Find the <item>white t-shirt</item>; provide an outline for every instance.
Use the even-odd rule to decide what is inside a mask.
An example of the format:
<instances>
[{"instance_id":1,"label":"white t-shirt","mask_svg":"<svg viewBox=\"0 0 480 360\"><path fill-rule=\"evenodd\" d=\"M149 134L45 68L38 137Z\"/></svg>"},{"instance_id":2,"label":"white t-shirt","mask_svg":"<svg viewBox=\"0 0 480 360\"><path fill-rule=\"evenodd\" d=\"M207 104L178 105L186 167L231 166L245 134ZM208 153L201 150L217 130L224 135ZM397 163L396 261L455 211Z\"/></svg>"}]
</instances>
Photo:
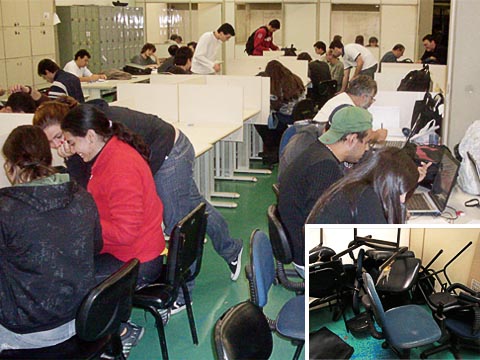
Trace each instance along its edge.
<instances>
[{"instance_id":1,"label":"white t-shirt","mask_svg":"<svg viewBox=\"0 0 480 360\"><path fill-rule=\"evenodd\" d=\"M215 62L217 51L222 42L221 40L216 39L213 32L207 32L200 37L192 59L192 64L191 71L196 74L210 74L215 73L213 67Z\"/></svg>"},{"instance_id":2,"label":"white t-shirt","mask_svg":"<svg viewBox=\"0 0 480 360\"><path fill-rule=\"evenodd\" d=\"M332 113L334 109L341 105L346 104L350 105L355 106L354 102L346 92L342 92L334 97L327 101L319 111L314 118L315 121L324 122L328 122L330 114Z\"/></svg>"},{"instance_id":3,"label":"white t-shirt","mask_svg":"<svg viewBox=\"0 0 480 360\"><path fill-rule=\"evenodd\" d=\"M75 75L80 78L81 77L88 77L92 75L92 72L86 67L79 68L74 59L70 61L64 67L64 71L71 73Z\"/></svg>"},{"instance_id":4,"label":"white t-shirt","mask_svg":"<svg viewBox=\"0 0 480 360\"><path fill-rule=\"evenodd\" d=\"M362 70L368 69L372 67L378 63L373 55L368 49L361 45L353 43L344 46L344 56L343 54L344 69L348 69L357 66L357 62L356 60L359 55L361 55L364 62Z\"/></svg>"}]
</instances>

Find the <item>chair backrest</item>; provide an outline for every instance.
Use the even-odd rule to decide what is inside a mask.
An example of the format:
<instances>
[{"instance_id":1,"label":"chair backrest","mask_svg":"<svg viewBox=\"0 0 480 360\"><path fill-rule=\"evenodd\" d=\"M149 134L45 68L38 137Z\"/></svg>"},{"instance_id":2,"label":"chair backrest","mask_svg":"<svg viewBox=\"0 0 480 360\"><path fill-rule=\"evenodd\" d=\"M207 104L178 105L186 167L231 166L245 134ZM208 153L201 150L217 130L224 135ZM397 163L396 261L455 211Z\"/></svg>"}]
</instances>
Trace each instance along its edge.
<instances>
[{"instance_id":1,"label":"chair backrest","mask_svg":"<svg viewBox=\"0 0 480 360\"><path fill-rule=\"evenodd\" d=\"M250 301L246 301L232 307L223 314L216 322L214 333L214 337L216 354L218 359L234 360L239 359L268 359L271 355L273 347L273 341L271 331L267 320L261 309Z\"/></svg>"},{"instance_id":2,"label":"chair backrest","mask_svg":"<svg viewBox=\"0 0 480 360\"><path fill-rule=\"evenodd\" d=\"M341 259L316 263L309 266L309 296L317 298L323 298L340 292L342 287L344 286L344 269Z\"/></svg>"},{"instance_id":3,"label":"chair backrest","mask_svg":"<svg viewBox=\"0 0 480 360\"><path fill-rule=\"evenodd\" d=\"M135 289L138 273L139 263L139 259L132 259L110 276L91 290L82 302L77 312L76 321L76 332L79 337L86 341L94 341L108 335L112 335L118 333L121 323L125 322L129 319L132 308L132 297Z\"/></svg>"},{"instance_id":4,"label":"chair backrest","mask_svg":"<svg viewBox=\"0 0 480 360\"><path fill-rule=\"evenodd\" d=\"M299 101L294 107L292 111L292 116L294 121L302 120L307 119L313 119L316 114L315 107L315 105L313 101L309 99L306 99Z\"/></svg>"},{"instance_id":5,"label":"chair backrest","mask_svg":"<svg viewBox=\"0 0 480 360\"><path fill-rule=\"evenodd\" d=\"M383 306L376 290L375 285L371 276L371 275L365 272L362 276L365 287L366 285L367 294L371 301L372 305L372 309L374 313L376 322L383 328L385 323L385 314Z\"/></svg>"},{"instance_id":6,"label":"chair backrest","mask_svg":"<svg viewBox=\"0 0 480 360\"><path fill-rule=\"evenodd\" d=\"M176 289L179 289L182 279L187 282L197 276L200 270L203 252L203 248L207 222L205 213L206 203L201 203L174 226L170 238L168 251L167 264L166 282ZM193 272L190 268L194 262L196 264Z\"/></svg>"},{"instance_id":7,"label":"chair backrest","mask_svg":"<svg viewBox=\"0 0 480 360\"><path fill-rule=\"evenodd\" d=\"M279 216L278 209L276 205L269 205L267 212L270 241L275 258L283 264L290 264L293 260L293 256L290 243Z\"/></svg>"},{"instance_id":8,"label":"chair backrest","mask_svg":"<svg viewBox=\"0 0 480 360\"><path fill-rule=\"evenodd\" d=\"M251 294L251 301L258 306L263 308L268 303L268 292L275 279L275 270L273 254L271 245L267 235L262 231L257 229L252 232L250 243L250 271L249 271L251 279L249 278Z\"/></svg>"},{"instance_id":9,"label":"chair backrest","mask_svg":"<svg viewBox=\"0 0 480 360\"><path fill-rule=\"evenodd\" d=\"M336 80L325 80L320 82L319 82L317 86L317 94L318 96L333 97L337 90L337 84Z\"/></svg>"}]
</instances>

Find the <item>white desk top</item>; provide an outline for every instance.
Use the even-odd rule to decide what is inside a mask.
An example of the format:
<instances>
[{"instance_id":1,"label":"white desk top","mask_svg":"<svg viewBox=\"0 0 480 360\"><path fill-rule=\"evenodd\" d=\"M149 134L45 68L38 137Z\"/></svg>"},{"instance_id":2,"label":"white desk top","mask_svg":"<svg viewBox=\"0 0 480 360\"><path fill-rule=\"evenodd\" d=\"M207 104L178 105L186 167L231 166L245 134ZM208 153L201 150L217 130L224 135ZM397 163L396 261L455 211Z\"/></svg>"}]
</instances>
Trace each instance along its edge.
<instances>
[{"instance_id":1,"label":"white desk top","mask_svg":"<svg viewBox=\"0 0 480 360\"><path fill-rule=\"evenodd\" d=\"M243 121L246 121L253 117L261 112L261 109L249 108L244 108L243 111Z\"/></svg>"},{"instance_id":2,"label":"white desk top","mask_svg":"<svg viewBox=\"0 0 480 360\"><path fill-rule=\"evenodd\" d=\"M145 81L150 79L150 75L134 75L131 79L127 80L111 80L91 82L81 82L82 89L92 89L105 90L117 88L118 84L135 83Z\"/></svg>"},{"instance_id":3,"label":"white desk top","mask_svg":"<svg viewBox=\"0 0 480 360\"><path fill-rule=\"evenodd\" d=\"M468 200L475 198L480 198L479 196L471 195L464 192L456 185L451 195L447 205L453 208L457 211L462 211L463 215L459 216L455 221L449 222L446 218L438 216L426 216L424 215L411 217L407 223L410 224L449 224L447 223L456 224L480 224L480 208L474 207L467 207L463 204ZM453 214L454 210L447 207L446 211Z\"/></svg>"},{"instance_id":4,"label":"white desk top","mask_svg":"<svg viewBox=\"0 0 480 360\"><path fill-rule=\"evenodd\" d=\"M242 124L230 124L212 123L190 124L181 122L174 125L178 128L190 139L195 149L195 144L214 144L219 141L230 135L236 131L242 128Z\"/></svg>"}]
</instances>

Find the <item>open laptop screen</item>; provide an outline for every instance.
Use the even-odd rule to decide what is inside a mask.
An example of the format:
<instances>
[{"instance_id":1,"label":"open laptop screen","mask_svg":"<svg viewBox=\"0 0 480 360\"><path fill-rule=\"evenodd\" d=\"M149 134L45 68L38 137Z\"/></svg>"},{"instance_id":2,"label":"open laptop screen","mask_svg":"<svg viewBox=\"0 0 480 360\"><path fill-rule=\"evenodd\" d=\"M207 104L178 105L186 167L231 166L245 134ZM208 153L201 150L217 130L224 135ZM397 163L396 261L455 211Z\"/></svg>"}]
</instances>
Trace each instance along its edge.
<instances>
[{"instance_id":1,"label":"open laptop screen","mask_svg":"<svg viewBox=\"0 0 480 360\"><path fill-rule=\"evenodd\" d=\"M444 149L441 161L439 165L438 173L435 178L430 194L435 203L441 212L445 209L448 199L453 188L454 184L458 171L459 167L459 163L447 149Z\"/></svg>"}]
</instances>

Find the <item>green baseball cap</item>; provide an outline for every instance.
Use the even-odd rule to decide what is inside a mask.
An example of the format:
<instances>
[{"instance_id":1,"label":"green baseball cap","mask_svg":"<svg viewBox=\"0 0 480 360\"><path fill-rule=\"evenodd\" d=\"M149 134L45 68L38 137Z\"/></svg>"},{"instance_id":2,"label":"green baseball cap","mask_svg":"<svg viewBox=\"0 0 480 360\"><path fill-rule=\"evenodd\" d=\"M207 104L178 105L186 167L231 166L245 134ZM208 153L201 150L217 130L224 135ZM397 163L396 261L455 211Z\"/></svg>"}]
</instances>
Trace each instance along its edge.
<instances>
[{"instance_id":1,"label":"green baseball cap","mask_svg":"<svg viewBox=\"0 0 480 360\"><path fill-rule=\"evenodd\" d=\"M366 110L360 107L351 106L340 109L333 115L331 128L318 138L323 144L333 144L340 140L345 135L356 132L361 132L366 131L372 128L372 115Z\"/></svg>"}]
</instances>

